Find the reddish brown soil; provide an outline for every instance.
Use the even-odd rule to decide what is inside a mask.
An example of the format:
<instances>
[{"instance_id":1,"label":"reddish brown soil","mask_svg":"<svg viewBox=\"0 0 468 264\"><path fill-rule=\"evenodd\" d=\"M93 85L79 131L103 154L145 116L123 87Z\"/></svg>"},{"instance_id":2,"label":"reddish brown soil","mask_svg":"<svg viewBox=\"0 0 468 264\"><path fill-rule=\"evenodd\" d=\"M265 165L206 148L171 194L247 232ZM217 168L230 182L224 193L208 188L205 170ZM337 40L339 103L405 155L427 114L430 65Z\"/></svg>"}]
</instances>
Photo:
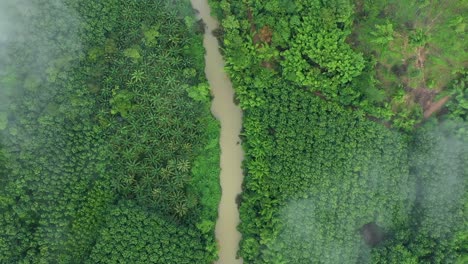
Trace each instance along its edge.
<instances>
[{"instance_id":1,"label":"reddish brown soil","mask_svg":"<svg viewBox=\"0 0 468 264\"><path fill-rule=\"evenodd\" d=\"M411 99L412 99L419 104L420 104L424 111L429 108L431 107L433 99L435 96L437 92L436 91L425 88L418 88L416 89L412 89L411 94Z\"/></svg>"},{"instance_id":2,"label":"reddish brown soil","mask_svg":"<svg viewBox=\"0 0 468 264\"><path fill-rule=\"evenodd\" d=\"M261 41L266 43L269 44L271 43L272 39L272 37L273 33L271 28L267 26L263 26L258 34Z\"/></svg>"},{"instance_id":3,"label":"reddish brown soil","mask_svg":"<svg viewBox=\"0 0 468 264\"><path fill-rule=\"evenodd\" d=\"M252 11L250 7L248 7L247 14L248 20L250 24L250 30L253 35L253 43L255 44L259 42L260 42L260 38L256 32L257 30L255 25L253 16Z\"/></svg>"},{"instance_id":4,"label":"reddish brown soil","mask_svg":"<svg viewBox=\"0 0 468 264\"><path fill-rule=\"evenodd\" d=\"M413 100L418 103L422 107L424 114L424 118L426 119L433 115L435 113L442 109L443 107L447 102L450 98L450 96L446 96L436 102L433 102L434 99L438 92L439 91L432 90L425 88L416 88L418 89L413 89L411 93Z\"/></svg>"},{"instance_id":5,"label":"reddish brown soil","mask_svg":"<svg viewBox=\"0 0 468 264\"><path fill-rule=\"evenodd\" d=\"M263 61L261 64L262 66L269 69L273 69L275 68L275 64L273 62L269 61Z\"/></svg>"},{"instance_id":6,"label":"reddish brown soil","mask_svg":"<svg viewBox=\"0 0 468 264\"><path fill-rule=\"evenodd\" d=\"M252 41L254 45L261 43L263 43L270 44L272 40L272 36L273 34L272 29L268 26L266 25L261 28L259 32L257 32L257 28L255 24L253 15L252 11L250 7L247 7L247 17L250 24L250 29L251 33L253 36ZM262 66L269 69L274 69L275 67L275 62L266 60L261 63L261 67Z\"/></svg>"},{"instance_id":7,"label":"reddish brown soil","mask_svg":"<svg viewBox=\"0 0 468 264\"><path fill-rule=\"evenodd\" d=\"M430 105L424 112L424 118L426 118L426 119L433 115L435 113L441 110L446 103L447 103L450 98L450 96L446 96L444 97L438 101L431 104Z\"/></svg>"}]
</instances>

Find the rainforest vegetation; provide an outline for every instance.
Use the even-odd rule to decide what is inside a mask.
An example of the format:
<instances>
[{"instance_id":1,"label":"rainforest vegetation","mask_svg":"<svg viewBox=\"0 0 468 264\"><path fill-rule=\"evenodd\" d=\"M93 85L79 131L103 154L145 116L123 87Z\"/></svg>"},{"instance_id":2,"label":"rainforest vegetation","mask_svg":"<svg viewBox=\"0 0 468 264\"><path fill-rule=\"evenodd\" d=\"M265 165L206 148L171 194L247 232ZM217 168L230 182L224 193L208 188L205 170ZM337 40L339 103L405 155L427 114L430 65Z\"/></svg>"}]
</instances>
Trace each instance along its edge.
<instances>
[{"instance_id":1,"label":"rainforest vegetation","mask_svg":"<svg viewBox=\"0 0 468 264\"><path fill-rule=\"evenodd\" d=\"M219 172L218 125L209 112L209 90L205 79L201 28L188 1L129 0L65 0L61 1L39 0L24 1L8 0L0 4L0 180L0 263L211 263L217 256L214 238L214 226L220 194L218 176Z\"/></svg>"},{"instance_id":2,"label":"rainforest vegetation","mask_svg":"<svg viewBox=\"0 0 468 264\"><path fill-rule=\"evenodd\" d=\"M244 112L243 142L246 155L244 163L245 176L240 206L242 239L240 254L247 263L466 263L468 253L467 204L468 157L466 16L468 5L467 1L433 0L413 1L391 0L355 1L285 0L255 1L211 0L213 12L221 22L222 28L216 32L226 60L226 67L237 93L237 99Z\"/></svg>"},{"instance_id":3,"label":"rainforest vegetation","mask_svg":"<svg viewBox=\"0 0 468 264\"><path fill-rule=\"evenodd\" d=\"M246 263L330 264L347 263L415 264L420 263L466 263L468 259L468 119L467 24L468 2L464 0L240 0L209 0L220 25L216 32L236 94L236 100L244 112L242 143L245 152L243 192L239 199L241 241L239 254ZM203 23L197 20L188 0L0 0L0 263L213 263L217 257L214 229L221 192L219 184L219 124L210 114L210 89L204 74Z\"/></svg>"}]
</instances>

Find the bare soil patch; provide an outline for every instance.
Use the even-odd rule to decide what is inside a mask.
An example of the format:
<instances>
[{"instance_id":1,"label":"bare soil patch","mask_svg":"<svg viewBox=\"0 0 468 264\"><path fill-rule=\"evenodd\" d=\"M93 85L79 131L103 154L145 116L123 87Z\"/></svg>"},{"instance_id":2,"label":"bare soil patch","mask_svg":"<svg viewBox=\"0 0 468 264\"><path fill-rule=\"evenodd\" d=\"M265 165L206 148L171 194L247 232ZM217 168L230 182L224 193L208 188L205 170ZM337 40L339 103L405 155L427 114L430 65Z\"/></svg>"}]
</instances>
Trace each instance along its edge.
<instances>
[{"instance_id":1,"label":"bare soil patch","mask_svg":"<svg viewBox=\"0 0 468 264\"><path fill-rule=\"evenodd\" d=\"M272 40L273 31L272 30L269 26L266 25L261 28L259 33L256 33L259 35L259 39L263 42L270 44Z\"/></svg>"},{"instance_id":2,"label":"bare soil patch","mask_svg":"<svg viewBox=\"0 0 468 264\"><path fill-rule=\"evenodd\" d=\"M435 113L439 112L448 101L449 101L450 97L451 96L446 96L444 97L438 101L431 104L430 105L424 112L424 118L426 118L426 119L433 115Z\"/></svg>"},{"instance_id":3,"label":"bare soil patch","mask_svg":"<svg viewBox=\"0 0 468 264\"><path fill-rule=\"evenodd\" d=\"M418 88L416 89L412 89L411 96L412 99L419 104L420 104L424 111L429 108L431 107L433 99L437 93L436 91L425 88Z\"/></svg>"}]
</instances>

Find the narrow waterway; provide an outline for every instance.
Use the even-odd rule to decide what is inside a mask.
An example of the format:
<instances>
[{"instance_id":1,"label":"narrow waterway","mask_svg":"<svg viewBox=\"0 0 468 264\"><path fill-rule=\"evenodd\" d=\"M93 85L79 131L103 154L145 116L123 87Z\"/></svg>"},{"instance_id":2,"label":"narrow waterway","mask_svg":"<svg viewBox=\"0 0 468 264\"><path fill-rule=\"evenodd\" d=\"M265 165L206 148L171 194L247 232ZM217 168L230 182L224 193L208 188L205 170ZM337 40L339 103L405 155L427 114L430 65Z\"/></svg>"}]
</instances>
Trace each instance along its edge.
<instances>
[{"instance_id":1,"label":"narrow waterway","mask_svg":"<svg viewBox=\"0 0 468 264\"><path fill-rule=\"evenodd\" d=\"M227 75L224 71L224 62L219 50L217 39L212 35L212 31L218 27L217 21L211 17L210 10L207 0L191 0L192 6L199 11L199 16L206 24L204 39L204 46L206 51L205 58L206 67L205 72L211 88L211 92L214 97L211 108L213 115L220 121L221 125L220 145L221 151L220 163L221 169L220 180L222 191L222 195L218 211L218 219L216 225L216 236L219 247L219 257L218 264L232 264L243 263L242 259L236 259L236 255L241 235L237 230L239 222L239 214L235 200L237 195L241 192L241 187L243 179L243 173L241 166L243 155L239 137L242 125L242 112L240 108L234 104L234 91L231 83Z\"/></svg>"}]
</instances>

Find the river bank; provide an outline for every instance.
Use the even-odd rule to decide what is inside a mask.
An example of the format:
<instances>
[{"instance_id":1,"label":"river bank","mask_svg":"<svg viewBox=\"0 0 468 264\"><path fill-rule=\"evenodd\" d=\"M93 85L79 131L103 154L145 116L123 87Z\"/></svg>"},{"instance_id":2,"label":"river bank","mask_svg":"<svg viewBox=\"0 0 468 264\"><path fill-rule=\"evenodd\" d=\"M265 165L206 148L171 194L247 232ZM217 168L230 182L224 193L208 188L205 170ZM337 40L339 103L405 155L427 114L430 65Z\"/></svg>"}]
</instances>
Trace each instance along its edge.
<instances>
[{"instance_id":1,"label":"river bank","mask_svg":"<svg viewBox=\"0 0 468 264\"><path fill-rule=\"evenodd\" d=\"M212 31L218 27L218 22L210 16L210 9L206 0L192 0L192 5L199 13L199 17L203 20L206 26L204 38L204 46L206 51L205 58L205 62L206 66L205 71L210 87L213 98L211 109L212 113L221 123L221 133L220 137L221 157L220 165L221 169L220 180L222 191L222 195L218 210L219 216L216 225L216 236L219 247L219 259L217 263L226 264L243 263L242 259L237 259L236 257L241 236L237 229L239 222L239 212L235 201L237 196L241 191L241 187L243 179L243 172L241 166L244 155L241 145L239 136L242 126L242 112L240 108L234 104L234 91L231 83L227 75L224 70L224 62L219 50L217 39L212 35Z\"/></svg>"}]
</instances>

